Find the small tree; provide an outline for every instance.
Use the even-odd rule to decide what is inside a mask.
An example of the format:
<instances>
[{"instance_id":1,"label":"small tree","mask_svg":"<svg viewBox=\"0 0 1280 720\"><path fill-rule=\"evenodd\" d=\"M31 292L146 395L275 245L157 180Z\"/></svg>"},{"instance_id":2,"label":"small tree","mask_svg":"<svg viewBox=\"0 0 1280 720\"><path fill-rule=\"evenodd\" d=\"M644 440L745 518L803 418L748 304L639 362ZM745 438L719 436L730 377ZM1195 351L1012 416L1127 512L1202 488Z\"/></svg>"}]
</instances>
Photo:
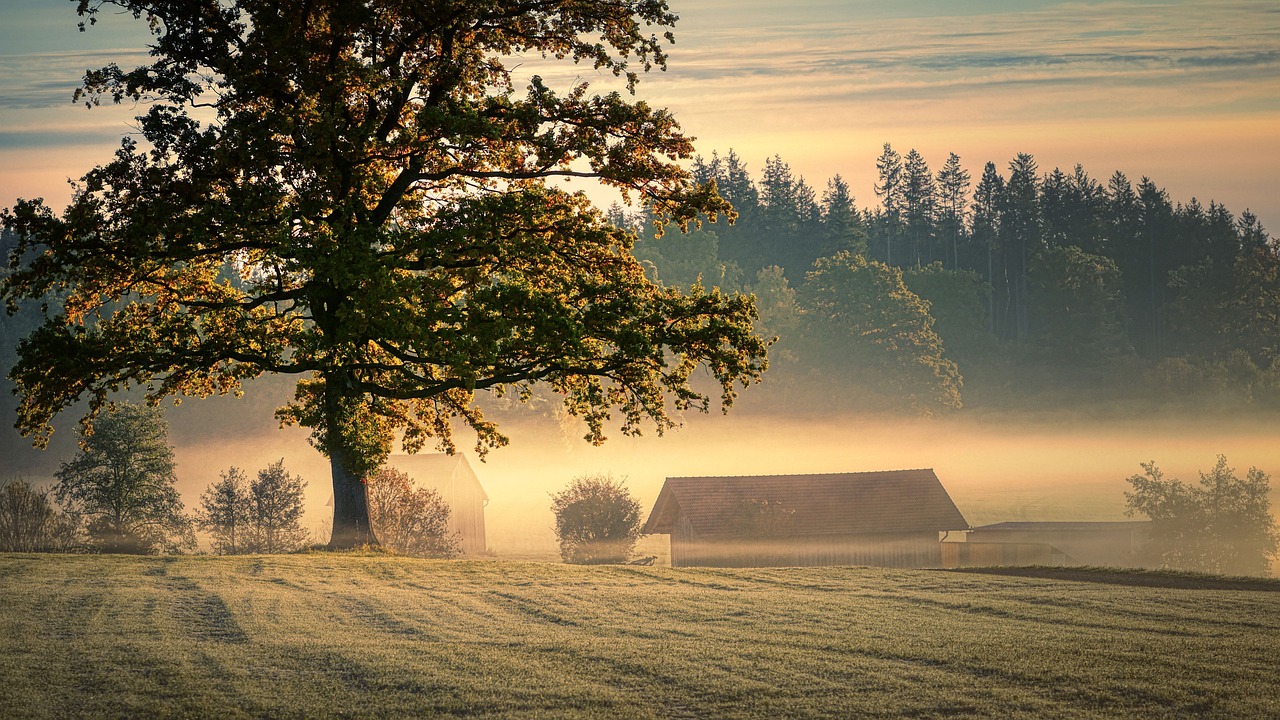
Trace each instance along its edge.
<instances>
[{"instance_id":1,"label":"small tree","mask_svg":"<svg viewBox=\"0 0 1280 720\"><path fill-rule=\"evenodd\" d=\"M1129 515L1143 514L1152 520L1152 540L1164 566L1179 569L1230 574L1266 575L1276 554L1280 535L1269 507L1269 476L1256 468L1250 468L1244 481L1237 477L1221 454L1214 469L1209 474L1201 473L1200 488L1176 479L1166 480L1154 462L1143 463L1144 474L1127 478L1134 490L1125 492Z\"/></svg>"},{"instance_id":2,"label":"small tree","mask_svg":"<svg viewBox=\"0 0 1280 720\"><path fill-rule=\"evenodd\" d=\"M451 558L460 554L460 533L449 533L448 526L450 507L435 489L416 487L408 474L390 467L384 467L369 480L367 489L372 529L383 545L401 554L437 558Z\"/></svg>"},{"instance_id":3,"label":"small tree","mask_svg":"<svg viewBox=\"0 0 1280 720\"><path fill-rule=\"evenodd\" d=\"M564 562L579 564L597 564L623 562L629 558L636 542L641 534L641 506L624 486L623 481L613 479L611 475L584 475L573 479L565 489L552 495L552 510L555 516L555 530Z\"/></svg>"},{"instance_id":4,"label":"small tree","mask_svg":"<svg viewBox=\"0 0 1280 720\"><path fill-rule=\"evenodd\" d=\"M253 532L253 551L265 553L279 553L297 550L308 541L309 535L300 525L303 512L303 493L306 483L298 476L290 475L283 466L283 458L258 473L257 479L250 483L248 490L249 514Z\"/></svg>"},{"instance_id":5,"label":"small tree","mask_svg":"<svg viewBox=\"0 0 1280 720\"><path fill-rule=\"evenodd\" d=\"M88 518L87 529L91 540L102 552L147 553L194 548L195 542L190 519L183 512L183 504L175 485L173 450L167 443L167 425L159 408L126 404L113 407L95 423L92 430L81 428L81 450L71 461L63 463L57 473L58 482L53 489L54 496L74 514Z\"/></svg>"},{"instance_id":6,"label":"small tree","mask_svg":"<svg viewBox=\"0 0 1280 720\"><path fill-rule=\"evenodd\" d=\"M47 492L36 489L24 480L15 477L0 483L0 552L53 552L66 551L75 547L78 533L78 525L72 517L58 511L49 500Z\"/></svg>"},{"instance_id":7,"label":"small tree","mask_svg":"<svg viewBox=\"0 0 1280 720\"><path fill-rule=\"evenodd\" d=\"M199 527L212 535L214 552L221 555L240 554L248 552L252 549L252 535L251 531L252 509L247 480L242 470L233 467L222 473L220 481L209 486L201 498L201 507L196 518Z\"/></svg>"}]
</instances>

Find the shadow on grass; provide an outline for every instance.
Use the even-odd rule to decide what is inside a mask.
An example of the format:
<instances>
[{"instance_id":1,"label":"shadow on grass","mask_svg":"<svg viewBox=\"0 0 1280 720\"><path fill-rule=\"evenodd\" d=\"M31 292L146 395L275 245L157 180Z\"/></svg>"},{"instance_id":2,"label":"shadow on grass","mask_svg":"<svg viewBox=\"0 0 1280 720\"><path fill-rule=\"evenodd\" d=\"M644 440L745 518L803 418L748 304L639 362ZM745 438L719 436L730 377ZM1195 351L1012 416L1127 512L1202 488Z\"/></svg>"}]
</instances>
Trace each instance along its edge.
<instances>
[{"instance_id":1,"label":"shadow on grass","mask_svg":"<svg viewBox=\"0 0 1280 720\"><path fill-rule=\"evenodd\" d=\"M1060 580L1157 588L1210 590L1237 590L1271 592L1280 592L1280 579L1218 576L1198 573L1156 570L1083 567L1030 566L1026 567L971 567L948 569L943 572L971 573Z\"/></svg>"}]
</instances>

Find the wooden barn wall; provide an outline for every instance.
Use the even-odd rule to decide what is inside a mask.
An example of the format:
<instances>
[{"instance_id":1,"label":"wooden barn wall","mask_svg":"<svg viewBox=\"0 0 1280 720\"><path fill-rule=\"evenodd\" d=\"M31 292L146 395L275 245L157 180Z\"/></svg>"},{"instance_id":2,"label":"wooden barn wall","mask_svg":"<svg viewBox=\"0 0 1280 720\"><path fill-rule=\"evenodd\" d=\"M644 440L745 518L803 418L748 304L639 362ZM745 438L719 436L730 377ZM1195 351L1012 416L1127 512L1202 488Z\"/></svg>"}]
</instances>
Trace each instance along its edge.
<instances>
[{"instance_id":1,"label":"wooden barn wall","mask_svg":"<svg viewBox=\"0 0 1280 720\"><path fill-rule=\"evenodd\" d=\"M692 555L689 551L697 546L697 540L690 523L684 514L680 512L677 516L672 529L670 544L671 566L678 567L696 566L698 558L696 551Z\"/></svg>"},{"instance_id":2,"label":"wooden barn wall","mask_svg":"<svg viewBox=\"0 0 1280 720\"><path fill-rule=\"evenodd\" d=\"M1060 565L1067 564L1068 558L1053 546L1043 543L958 542L943 542L941 546L942 567L949 568L966 567L1018 566L1041 565Z\"/></svg>"},{"instance_id":3,"label":"wooden barn wall","mask_svg":"<svg viewBox=\"0 0 1280 720\"><path fill-rule=\"evenodd\" d=\"M460 463L447 483L440 488L441 497L450 505L449 531L459 533L461 537L460 545L463 552L469 555L484 554L487 549L484 512L485 500L483 489L473 471L465 463Z\"/></svg>"},{"instance_id":4,"label":"wooden barn wall","mask_svg":"<svg viewBox=\"0 0 1280 720\"><path fill-rule=\"evenodd\" d=\"M941 557L937 531L885 534L832 535L759 539L699 539L694 537L686 522L676 522L671 539L672 566L747 567L861 565L912 568L941 566Z\"/></svg>"},{"instance_id":5,"label":"wooden barn wall","mask_svg":"<svg viewBox=\"0 0 1280 720\"><path fill-rule=\"evenodd\" d=\"M1087 532L1042 530L1018 531L999 530L981 531L971 531L968 536L969 542L987 544L1042 544L1051 545L1064 555L1064 564L1079 565L1096 565L1131 566L1141 564L1142 553L1147 543L1147 532L1126 528L1096 530Z\"/></svg>"}]
</instances>

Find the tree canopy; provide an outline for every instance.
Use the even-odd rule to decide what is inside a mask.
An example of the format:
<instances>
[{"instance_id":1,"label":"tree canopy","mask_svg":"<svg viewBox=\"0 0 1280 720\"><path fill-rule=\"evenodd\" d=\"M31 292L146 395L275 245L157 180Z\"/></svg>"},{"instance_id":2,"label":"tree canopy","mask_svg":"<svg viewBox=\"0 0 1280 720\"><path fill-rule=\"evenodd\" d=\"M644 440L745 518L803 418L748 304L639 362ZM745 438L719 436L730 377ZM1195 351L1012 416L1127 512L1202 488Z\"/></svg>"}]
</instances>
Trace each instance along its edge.
<instances>
[{"instance_id":1,"label":"tree canopy","mask_svg":"<svg viewBox=\"0 0 1280 720\"><path fill-rule=\"evenodd\" d=\"M59 467L53 493L76 516L86 518L88 534L97 548L105 552L142 553L194 549L195 543L191 520L186 515L177 489L173 448L167 444L167 425L159 408L123 404L112 407L95 425L92 432L83 429L80 453Z\"/></svg>"},{"instance_id":2,"label":"tree canopy","mask_svg":"<svg viewBox=\"0 0 1280 720\"><path fill-rule=\"evenodd\" d=\"M152 403L167 396L238 392L242 380L266 373L300 374L295 400L278 417L313 429L313 443L332 460L335 500L333 547L371 542L363 479L383 464L397 436L411 453L431 442L451 451L454 421L474 429L481 452L506 440L473 403L478 390L527 392L528 382L548 381L597 443L615 410L624 433L672 426L669 409L708 408L712 398L689 382L698 367L710 370L725 405L765 368L765 343L751 332L754 309L747 297L655 286L630 253L635 235L610 225L585 197L556 185L557 178L591 178L648 204L658 221L681 224L732 212L711 183L698 184L679 163L693 148L669 113L632 98L641 71L664 67L674 16L663 1L549 0L408 2L80 0L81 29L112 5L151 25L150 63L131 70L112 65L88 72L77 96L90 106L106 101L142 103L137 135L125 138L112 161L84 174L67 209L57 215L40 200L20 200L0 218L19 238L1 291L10 305L57 293L63 309L24 341L12 375L21 393L19 428L44 442L55 414L87 396L92 419L115 391L141 386ZM556 89L539 75L521 78L515 69L529 58L539 64L572 61L593 67L620 87L598 94L583 83Z\"/></svg>"},{"instance_id":3,"label":"tree canopy","mask_svg":"<svg viewBox=\"0 0 1280 720\"><path fill-rule=\"evenodd\" d=\"M1213 471L1201 473L1199 487L1176 479L1166 479L1153 461L1141 464L1145 473L1127 478L1133 490L1125 492L1129 514L1145 514L1152 522L1152 541L1163 565L1179 569L1242 575L1267 575L1280 543L1280 530L1270 512L1270 475L1251 467L1242 480L1220 454Z\"/></svg>"}]
</instances>

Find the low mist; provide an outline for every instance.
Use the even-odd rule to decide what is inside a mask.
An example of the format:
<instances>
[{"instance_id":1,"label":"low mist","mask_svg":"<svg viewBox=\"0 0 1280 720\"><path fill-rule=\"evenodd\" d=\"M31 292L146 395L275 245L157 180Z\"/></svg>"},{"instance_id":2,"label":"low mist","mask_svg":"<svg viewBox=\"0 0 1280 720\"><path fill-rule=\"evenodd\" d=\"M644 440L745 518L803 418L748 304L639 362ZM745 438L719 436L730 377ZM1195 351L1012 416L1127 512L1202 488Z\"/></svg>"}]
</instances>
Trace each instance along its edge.
<instances>
[{"instance_id":1,"label":"low mist","mask_svg":"<svg viewBox=\"0 0 1280 720\"><path fill-rule=\"evenodd\" d=\"M1159 416L1151 420L1079 420L1074 422L999 414L965 413L939 419L892 419L864 416L800 417L747 410L730 414L689 415L684 426L660 436L625 437L615 431L601 448L581 440L582 426L543 415L519 415L501 425L512 441L480 462L471 448L472 438L460 431L457 440L491 499L486 509L487 543L498 558L558 560L549 496L578 474L605 473L624 478L648 514L667 476L791 474L933 468L967 521L974 526L1005 521L1124 521L1126 478L1142 471L1138 463L1154 459L1166 475L1195 483L1221 453L1240 473L1252 466L1280 476L1280 447L1268 422ZM221 398L187 402L168 411L176 453L178 486L189 510L197 506L202 491L232 465L252 474L278 459L307 481L305 523L319 541L326 541L331 493L328 461L309 445L305 428L277 429L270 411L287 397L287 388L272 384L251 388L244 399ZM69 412L61 421L50 450L13 452L5 462L5 476L20 474L39 484L51 483L58 464L74 452L73 418ZM642 539L636 553L668 558L666 535ZM1272 507L1280 506L1280 484L1273 480Z\"/></svg>"}]
</instances>

